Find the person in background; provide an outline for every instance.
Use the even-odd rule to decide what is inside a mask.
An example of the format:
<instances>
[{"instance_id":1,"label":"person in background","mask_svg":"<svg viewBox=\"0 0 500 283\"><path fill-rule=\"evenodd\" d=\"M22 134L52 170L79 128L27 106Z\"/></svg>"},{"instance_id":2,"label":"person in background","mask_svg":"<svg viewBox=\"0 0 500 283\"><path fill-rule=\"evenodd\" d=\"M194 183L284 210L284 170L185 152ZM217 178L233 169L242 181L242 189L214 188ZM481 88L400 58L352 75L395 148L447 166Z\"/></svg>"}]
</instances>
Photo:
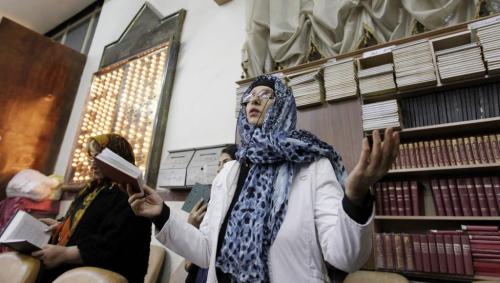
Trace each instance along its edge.
<instances>
[{"instance_id":1,"label":"person in background","mask_svg":"<svg viewBox=\"0 0 500 283\"><path fill-rule=\"evenodd\" d=\"M86 184L72 203L68 211L61 222L51 219L42 219L44 223L50 225L49 230L53 232L50 244L43 246L42 250L34 252L31 254L42 261L44 268L38 277L38 282L51 282L61 274L70 269L81 266L92 266L107 269L121 274L131 283L144 281L148 265L151 234L151 222L146 218L134 215L127 201L128 197L122 185L113 182L104 176L94 162L94 157L106 148L116 153L131 163L135 163L132 147L126 139L116 134L105 134L90 138L87 145L88 153L91 160L92 180Z\"/></svg>"},{"instance_id":2,"label":"person in background","mask_svg":"<svg viewBox=\"0 0 500 283\"><path fill-rule=\"evenodd\" d=\"M150 218L158 230L156 238L170 249L200 266L209 268L207 282L329 282L325 261L345 273L358 270L369 257L372 249L373 207L373 197L370 193L370 187L388 171L398 153L399 133L389 128L385 130L383 142L378 131L373 131L373 143L371 148L366 137L361 141L362 147L359 159L352 172L348 175L337 152L330 146L307 131L296 129L296 108L294 96L289 88L277 77L265 75L256 78L243 95L237 126L239 130L241 144L238 149L236 161L228 162L212 183L210 204L199 230L195 229L170 210L156 191L146 186L143 193L130 193L129 202L134 212L138 215ZM337 124L343 121L330 121Z\"/></svg>"}]
</instances>

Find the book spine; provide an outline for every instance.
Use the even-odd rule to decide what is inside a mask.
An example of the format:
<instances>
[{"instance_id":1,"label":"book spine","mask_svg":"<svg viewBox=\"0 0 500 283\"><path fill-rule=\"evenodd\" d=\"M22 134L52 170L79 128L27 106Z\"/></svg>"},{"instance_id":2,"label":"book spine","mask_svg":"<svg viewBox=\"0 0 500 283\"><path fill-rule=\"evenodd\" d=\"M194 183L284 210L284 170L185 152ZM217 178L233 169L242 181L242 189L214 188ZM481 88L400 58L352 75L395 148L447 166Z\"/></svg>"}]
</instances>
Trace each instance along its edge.
<instances>
[{"instance_id":1,"label":"book spine","mask_svg":"<svg viewBox=\"0 0 500 283\"><path fill-rule=\"evenodd\" d=\"M405 215L407 216L411 216L412 214L412 202L411 197L410 186L408 181L403 181L402 183L403 191L404 203L405 211Z\"/></svg>"},{"instance_id":2,"label":"book spine","mask_svg":"<svg viewBox=\"0 0 500 283\"><path fill-rule=\"evenodd\" d=\"M463 216L462 208L461 207L459 195L456 184L456 180L452 178L448 178L448 186L450 193L454 215L457 216Z\"/></svg>"},{"instance_id":3,"label":"book spine","mask_svg":"<svg viewBox=\"0 0 500 283\"><path fill-rule=\"evenodd\" d=\"M487 155L486 148L482 137L480 136L478 136L477 138L476 136L478 149L479 153L480 161L481 164L485 164L489 163L489 161Z\"/></svg>"},{"instance_id":4,"label":"book spine","mask_svg":"<svg viewBox=\"0 0 500 283\"><path fill-rule=\"evenodd\" d=\"M494 232L498 232L498 226L494 225L461 225L461 229L465 231L483 231Z\"/></svg>"},{"instance_id":5,"label":"book spine","mask_svg":"<svg viewBox=\"0 0 500 283\"><path fill-rule=\"evenodd\" d=\"M442 148L439 142L439 140L434 140L436 152L437 162L439 167L444 166L444 162L443 157Z\"/></svg>"},{"instance_id":6,"label":"book spine","mask_svg":"<svg viewBox=\"0 0 500 283\"><path fill-rule=\"evenodd\" d=\"M488 205L484 188L480 177L474 177L474 184L478 200L480 212L481 216L490 216Z\"/></svg>"},{"instance_id":7,"label":"book spine","mask_svg":"<svg viewBox=\"0 0 500 283\"><path fill-rule=\"evenodd\" d=\"M473 265L474 269L478 275L490 276L494 277L498 277L500 274L499 269L500 271L500 263L496 263L478 262L474 262Z\"/></svg>"},{"instance_id":8,"label":"book spine","mask_svg":"<svg viewBox=\"0 0 500 283\"><path fill-rule=\"evenodd\" d=\"M441 194L439 187L438 181L436 179L432 179L431 182L431 186L432 192L435 208L437 212L438 216L444 216L446 215L445 212Z\"/></svg>"},{"instance_id":9,"label":"book spine","mask_svg":"<svg viewBox=\"0 0 500 283\"><path fill-rule=\"evenodd\" d=\"M472 178L466 178L466 186L471 206L472 214L474 216L481 216L480 211L476 193L474 186L474 184Z\"/></svg>"},{"instance_id":10,"label":"book spine","mask_svg":"<svg viewBox=\"0 0 500 283\"><path fill-rule=\"evenodd\" d=\"M495 161L495 163L500 163L500 145L498 144L500 141L500 140L498 137L498 135L490 135L489 138L490 139L490 143L494 157Z\"/></svg>"},{"instance_id":11,"label":"book spine","mask_svg":"<svg viewBox=\"0 0 500 283\"><path fill-rule=\"evenodd\" d=\"M418 168L415 156L415 153L413 143L408 143L408 151L410 162L410 167L413 168Z\"/></svg>"},{"instance_id":12,"label":"book spine","mask_svg":"<svg viewBox=\"0 0 500 283\"><path fill-rule=\"evenodd\" d=\"M394 246L395 250L394 254L396 255L395 259L396 265L396 270L404 271L405 270L404 259L404 250L401 235L401 234L396 233L398 234L394 234Z\"/></svg>"},{"instance_id":13,"label":"book spine","mask_svg":"<svg viewBox=\"0 0 500 283\"><path fill-rule=\"evenodd\" d=\"M463 138L457 138L457 143L459 151L459 154L462 165L468 165L469 163L466 153L466 149L465 147Z\"/></svg>"},{"instance_id":14,"label":"book spine","mask_svg":"<svg viewBox=\"0 0 500 283\"><path fill-rule=\"evenodd\" d=\"M417 144L418 148L420 163L421 163L421 167L429 167L430 165L428 164L425 152L424 144L423 141L419 141Z\"/></svg>"},{"instance_id":15,"label":"book spine","mask_svg":"<svg viewBox=\"0 0 500 283\"><path fill-rule=\"evenodd\" d=\"M464 216L472 216L472 212L471 205L467 190L466 182L465 178L460 178L458 179L457 180L457 186L461 204Z\"/></svg>"},{"instance_id":16,"label":"book spine","mask_svg":"<svg viewBox=\"0 0 500 283\"><path fill-rule=\"evenodd\" d=\"M475 163L473 154L472 153L472 149L469 137L464 137L464 145L466 152L466 157L468 161L468 164L473 164Z\"/></svg>"},{"instance_id":17,"label":"book spine","mask_svg":"<svg viewBox=\"0 0 500 283\"><path fill-rule=\"evenodd\" d=\"M493 190L495 196L497 207L500 214L500 177L496 176L492 176L494 177L491 177L492 182Z\"/></svg>"},{"instance_id":18,"label":"book spine","mask_svg":"<svg viewBox=\"0 0 500 283\"><path fill-rule=\"evenodd\" d=\"M402 186L401 181L396 181L395 184L396 197L397 207L397 215L402 216L406 215L405 214L404 199L403 190Z\"/></svg>"},{"instance_id":19,"label":"book spine","mask_svg":"<svg viewBox=\"0 0 500 283\"><path fill-rule=\"evenodd\" d=\"M415 154L415 159L417 166L417 168L423 168L424 166L422 161L420 157L420 150L418 146L418 142L414 142L416 143L413 143L413 146Z\"/></svg>"},{"instance_id":20,"label":"book spine","mask_svg":"<svg viewBox=\"0 0 500 283\"><path fill-rule=\"evenodd\" d=\"M390 206L391 215L396 216L398 215L398 210L396 196L395 184L391 181L392 182L388 182L388 187Z\"/></svg>"},{"instance_id":21,"label":"book spine","mask_svg":"<svg viewBox=\"0 0 500 283\"><path fill-rule=\"evenodd\" d=\"M383 206L382 191L380 182L376 182L374 186L375 196L376 210L376 214L378 215L382 215L383 213Z\"/></svg>"},{"instance_id":22,"label":"book spine","mask_svg":"<svg viewBox=\"0 0 500 283\"><path fill-rule=\"evenodd\" d=\"M410 186L412 205L412 212L414 216L420 216L421 214L420 202L418 188L418 183L415 181L410 181ZM499 188L499 192L500 194L500 190Z\"/></svg>"},{"instance_id":23,"label":"book spine","mask_svg":"<svg viewBox=\"0 0 500 283\"><path fill-rule=\"evenodd\" d=\"M464 268L465 274L471 276L474 272L473 273L472 257L470 247L469 240L466 235L461 235L462 250L464 262Z\"/></svg>"},{"instance_id":24,"label":"book spine","mask_svg":"<svg viewBox=\"0 0 500 283\"><path fill-rule=\"evenodd\" d=\"M472 156L474 163L472 164L480 164L481 162L480 154L479 153L479 148L476 139L477 138L473 136L469 138L472 152Z\"/></svg>"},{"instance_id":25,"label":"book spine","mask_svg":"<svg viewBox=\"0 0 500 283\"><path fill-rule=\"evenodd\" d=\"M431 272L431 265L429 252L427 239L426 235L419 235L420 237L421 252L422 256L423 270L425 272Z\"/></svg>"},{"instance_id":26,"label":"book spine","mask_svg":"<svg viewBox=\"0 0 500 283\"><path fill-rule=\"evenodd\" d=\"M406 270L409 271L414 271L415 269L413 253L413 245L411 237L409 234L405 234L403 233L402 235L405 254L405 262Z\"/></svg>"},{"instance_id":27,"label":"book spine","mask_svg":"<svg viewBox=\"0 0 500 283\"><path fill-rule=\"evenodd\" d=\"M444 236L444 241L446 256L446 260L449 274L456 274L455 258L453 242L452 241L452 235L446 234L442 236Z\"/></svg>"},{"instance_id":28,"label":"book spine","mask_svg":"<svg viewBox=\"0 0 500 283\"><path fill-rule=\"evenodd\" d=\"M456 274L463 274L465 273L464 266L463 255L461 245L461 236L457 235L453 235L452 238L454 252L455 258L455 266Z\"/></svg>"},{"instance_id":29,"label":"book spine","mask_svg":"<svg viewBox=\"0 0 500 283\"><path fill-rule=\"evenodd\" d=\"M413 245L414 261L415 266L415 270L418 272L422 272L423 270L423 265L421 249L420 240L420 236L417 234L412 234L411 236Z\"/></svg>"},{"instance_id":30,"label":"book spine","mask_svg":"<svg viewBox=\"0 0 500 283\"><path fill-rule=\"evenodd\" d=\"M407 165L406 154L405 156L404 146L405 145L401 144L399 146L399 154L401 161L401 168L403 169L408 168Z\"/></svg>"},{"instance_id":31,"label":"book spine","mask_svg":"<svg viewBox=\"0 0 500 283\"><path fill-rule=\"evenodd\" d=\"M385 262L384 247L383 243L384 239L383 240L383 235L379 233L376 233L375 236L375 260L376 268L379 269L385 269Z\"/></svg>"},{"instance_id":32,"label":"book spine","mask_svg":"<svg viewBox=\"0 0 500 283\"><path fill-rule=\"evenodd\" d=\"M451 165L450 160L448 153L449 153L449 149L447 148L446 143L444 139L440 139L439 141L441 148L443 164L445 166L449 166Z\"/></svg>"},{"instance_id":33,"label":"book spine","mask_svg":"<svg viewBox=\"0 0 500 283\"><path fill-rule=\"evenodd\" d=\"M442 197L446 216L454 216L453 206L452 204L450 192L448 187L447 180L445 179L439 179L439 184L440 190Z\"/></svg>"},{"instance_id":34,"label":"book spine","mask_svg":"<svg viewBox=\"0 0 500 283\"><path fill-rule=\"evenodd\" d=\"M486 157L489 163L495 163L495 158L491 144L490 139L491 138L487 135L484 135L483 138L483 142L486 153Z\"/></svg>"},{"instance_id":35,"label":"book spine","mask_svg":"<svg viewBox=\"0 0 500 283\"><path fill-rule=\"evenodd\" d=\"M382 182L381 184L382 188L383 208L384 215L391 215L390 206L389 194L388 189L388 185L386 182Z\"/></svg>"},{"instance_id":36,"label":"book spine","mask_svg":"<svg viewBox=\"0 0 500 283\"><path fill-rule=\"evenodd\" d=\"M457 139L452 139L452 143L453 153L455 159L456 165L461 165L463 164L461 158L460 151Z\"/></svg>"},{"instance_id":37,"label":"book spine","mask_svg":"<svg viewBox=\"0 0 500 283\"><path fill-rule=\"evenodd\" d=\"M496 241L500 241L500 233L497 235L468 235L469 239L472 240L483 240Z\"/></svg>"},{"instance_id":38,"label":"book spine","mask_svg":"<svg viewBox=\"0 0 500 283\"><path fill-rule=\"evenodd\" d=\"M436 145L434 140L433 140L429 142L430 144L430 146L432 158L433 163L432 164L433 167L438 167L439 165L439 157L438 157Z\"/></svg>"},{"instance_id":39,"label":"book spine","mask_svg":"<svg viewBox=\"0 0 500 283\"><path fill-rule=\"evenodd\" d=\"M442 273L448 273L447 262L446 252L445 248L444 237L442 234L436 234L435 237L437 254L439 262L439 272Z\"/></svg>"},{"instance_id":40,"label":"book spine","mask_svg":"<svg viewBox=\"0 0 500 283\"><path fill-rule=\"evenodd\" d=\"M446 139L446 145L448 153L449 158L450 160L450 164L453 166L457 165L457 164L454 151L454 147L451 139Z\"/></svg>"},{"instance_id":41,"label":"book spine","mask_svg":"<svg viewBox=\"0 0 500 283\"><path fill-rule=\"evenodd\" d=\"M433 158L431 153L430 142L428 141L424 141L423 144L423 146L428 167L432 167L436 166L434 164Z\"/></svg>"},{"instance_id":42,"label":"book spine","mask_svg":"<svg viewBox=\"0 0 500 283\"><path fill-rule=\"evenodd\" d=\"M403 144L403 154L405 157L406 164L406 168L414 168L411 166L413 166L409 149L409 145L407 144Z\"/></svg>"},{"instance_id":43,"label":"book spine","mask_svg":"<svg viewBox=\"0 0 500 283\"><path fill-rule=\"evenodd\" d=\"M431 272L436 273L440 272L439 259L438 257L436 244L435 235L431 234L428 234L427 237L429 253L430 258L431 262Z\"/></svg>"},{"instance_id":44,"label":"book spine","mask_svg":"<svg viewBox=\"0 0 500 283\"><path fill-rule=\"evenodd\" d=\"M391 270L393 270L395 266L394 264L393 249L393 235L391 234L383 234L384 242L384 249L385 259L386 269Z\"/></svg>"}]
</instances>

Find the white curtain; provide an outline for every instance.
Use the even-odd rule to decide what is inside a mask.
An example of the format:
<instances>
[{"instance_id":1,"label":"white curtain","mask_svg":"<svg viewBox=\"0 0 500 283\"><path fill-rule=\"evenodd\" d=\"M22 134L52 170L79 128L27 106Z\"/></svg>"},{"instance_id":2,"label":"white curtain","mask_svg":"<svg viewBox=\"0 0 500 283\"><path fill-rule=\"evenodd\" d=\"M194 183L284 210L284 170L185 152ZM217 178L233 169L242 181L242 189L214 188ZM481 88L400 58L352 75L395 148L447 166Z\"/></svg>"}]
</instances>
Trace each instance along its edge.
<instances>
[{"instance_id":1,"label":"white curtain","mask_svg":"<svg viewBox=\"0 0 500 283\"><path fill-rule=\"evenodd\" d=\"M370 37L381 43L406 37L414 34L418 23L428 30L452 25L470 20L478 17L481 2L487 6L489 11L496 12L500 11L500 0L246 0L247 4L247 39L243 47L242 66L247 75L251 77L264 73L270 72L280 67L286 68L306 62L313 46L324 57L329 57L358 49L361 44Z\"/></svg>"}]
</instances>

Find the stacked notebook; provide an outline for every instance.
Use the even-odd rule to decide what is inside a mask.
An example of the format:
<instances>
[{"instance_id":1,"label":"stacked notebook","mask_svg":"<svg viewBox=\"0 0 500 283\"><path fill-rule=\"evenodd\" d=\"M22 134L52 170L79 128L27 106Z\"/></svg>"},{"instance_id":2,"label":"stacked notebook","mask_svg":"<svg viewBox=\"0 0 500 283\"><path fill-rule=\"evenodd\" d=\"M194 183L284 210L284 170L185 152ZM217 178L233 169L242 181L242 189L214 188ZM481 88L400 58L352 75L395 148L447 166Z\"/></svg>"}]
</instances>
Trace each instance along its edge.
<instances>
[{"instance_id":1,"label":"stacked notebook","mask_svg":"<svg viewBox=\"0 0 500 283\"><path fill-rule=\"evenodd\" d=\"M359 85L361 94L366 95L370 95L379 94L392 91L396 89L396 85L394 81L394 70L392 62L387 64L381 65L375 67L359 70L358 73Z\"/></svg>"},{"instance_id":2,"label":"stacked notebook","mask_svg":"<svg viewBox=\"0 0 500 283\"><path fill-rule=\"evenodd\" d=\"M481 53L481 48L477 41L471 43L447 49L436 51L435 53L440 76L443 81L460 79L466 77L471 77L484 75L485 69Z\"/></svg>"},{"instance_id":3,"label":"stacked notebook","mask_svg":"<svg viewBox=\"0 0 500 283\"><path fill-rule=\"evenodd\" d=\"M390 127L400 127L398 105L396 100L389 100L381 102L362 105L362 115L363 127L364 131L379 129Z\"/></svg>"},{"instance_id":4,"label":"stacked notebook","mask_svg":"<svg viewBox=\"0 0 500 283\"><path fill-rule=\"evenodd\" d=\"M250 85L253 82L251 81L240 85L236 88L236 93L235 112L235 117L238 118L239 113L241 106L241 99L244 93Z\"/></svg>"},{"instance_id":5,"label":"stacked notebook","mask_svg":"<svg viewBox=\"0 0 500 283\"><path fill-rule=\"evenodd\" d=\"M324 81L326 100L331 101L344 98L356 96L357 94L357 86L354 65L352 57L344 60L336 62L328 62L323 65L324 71Z\"/></svg>"},{"instance_id":6,"label":"stacked notebook","mask_svg":"<svg viewBox=\"0 0 500 283\"><path fill-rule=\"evenodd\" d=\"M477 28L476 32L482 47L483 51L483 55L489 72L492 73L500 71L500 23L494 23L489 25Z\"/></svg>"},{"instance_id":7,"label":"stacked notebook","mask_svg":"<svg viewBox=\"0 0 500 283\"><path fill-rule=\"evenodd\" d=\"M323 102L324 98L323 78L321 70L312 70L302 73L296 74L292 74L287 77L288 85L290 87L295 98L297 107L303 107L305 106L319 104Z\"/></svg>"},{"instance_id":8,"label":"stacked notebook","mask_svg":"<svg viewBox=\"0 0 500 283\"><path fill-rule=\"evenodd\" d=\"M398 88L403 88L418 87L424 85L436 83L436 78L430 45L428 40L422 40L399 46L392 50L397 84Z\"/></svg>"}]
</instances>

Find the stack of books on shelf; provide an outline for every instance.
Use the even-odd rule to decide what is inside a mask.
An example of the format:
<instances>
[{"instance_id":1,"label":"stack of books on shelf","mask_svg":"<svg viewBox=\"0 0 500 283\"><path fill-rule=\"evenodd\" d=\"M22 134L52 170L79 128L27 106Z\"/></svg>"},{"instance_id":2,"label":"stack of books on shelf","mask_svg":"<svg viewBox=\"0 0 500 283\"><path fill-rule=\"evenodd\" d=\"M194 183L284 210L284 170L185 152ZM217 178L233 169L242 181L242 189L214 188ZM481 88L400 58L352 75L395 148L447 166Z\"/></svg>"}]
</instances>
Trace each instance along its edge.
<instances>
[{"instance_id":1,"label":"stack of books on shelf","mask_svg":"<svg viewBox=\"0 0 500 283\"><path fill-rule=\"evenodd\" d=\"M417 216L422 215L422 201L421 194L419 194L418 185L416 181L408 181L396 181L378 182L374 185L374 189L376 202L376 214L379 215L404 216Z\"/></svg>"},{"instance_id":2,"label":"stack of books on shelf","mask_svg":"<svg viewBox=\"0 0 500 283\"><path fill-rule=\"evenodd\" d=\"M356 96L357 94L357 84L356 79L353 58L349 58L344 60L338 61L328 62L323 65L324 71L324 81L326 100L331 101L344 98Z\"/></svg>"},{"instance_id":3,"label":"stack of books on shelf","mask_svg":"<svg viewBox=\"0 0 500 283\"><path fill-rule=\"evenodd\" d=\"M436 212L438 216L499 216L500 200L500 178L497 176L488 176L484 177L453 178L441 179L433 179L430 181L432 194Z\"/></svg>"},{"instance_id":4,"label":"stack of books on shelf","mask_svg":"<svg viewBox=\"0 0 500 283\"><path fill-rule=\"evenodd\" d=\"M314 70L303 73L295 74L291 74L287 76L288 86L290 87L295 98L297 107L302 107L306 106L319 104L324 101L324 88L322 70Z\"/></svg>"},{"instance_id":5,"label":"stack of books on shelf","mask_svg":"<svg viewBox=\"0 0 500 283\"><path fill-rule=\"evenodd\" d=\"M440 77L442 81L446 81L459 79L467 77L481 76L485 74L485 67L482 59L481 48L478 42L473 42L471 43L437 51L435 53Z\"/></svg>"},{"instance_id":6,"label":"stack of books on shelf","mask_svg":"<svg viewBox=\"0 0 500 283\"><path fill-rule=\"evenodd\" d=\"M476 32L480 43L482 47L484 59L486 63L489 74L490 73L500 72L500 23L496 22L489 25L484 26L477 28Z\"/></svg>"},{"instance_id":7,"label":"stack of books on shelf","mask_svg":"<svg viewBox=\"0 0 500 283\"><path fill-rule=\"evenodd\" d=\"M426 39L395 47L397 48L393 49L393 56L397 87L402 88L419 87L425 85L436 84L436 74L435 76L432 54L429 41Z\"/></svg>"},{"instance_id":8,"label":"stack of books on shelf","mask_svg":"<svg viewBox=\"0 0 500 283\"><path fill-rule=\"evenodd\" d=\"M492 83L452 90L421 96L401 99L400 104L403 122L404 126L408 128L464 121L498 117L500 116L500 83Z\"/></svg>"},{"instance_id":9,"label":"stack of books on shelf","mask_svg":"<svg viewBox=\"0 0 500 283\"><path fill-rule=\"evenodd\" d=\"M425 168L430 167L461 166L461 165L500 164L500 133L478 136L471 136L432 140L404 143L400 145L399 154L393 165L393 169Z\"/></svg>"},{"instance_id":10,"label":"stack of books on shelf","mask_svg":"<svg viewBox=\"0 0 500 283\"><path fill-rule=\"evenodd\" d=\"M389 63L374 67L358 70L358 74L359 86L361 94L366 95L373 95L380 94L396 90L396 85L394 81L394 70L393 63Z\"/></svg>"},{"instance_id":11,"label":"stack of books on shelf","mask_svg":"<svg viewBox=\"0 0 500 283\"><path fill-rule=\"evenodd\" d=\"M241 108L241 99L244 93L248 88L252 82L252 81L239 85L236 89L236 93L235 112L235 116L237 119Z\"/></svg>"},{"instance_id":12,"label":"stack of books on shelf","mask_svg":"<svg viewBox=\"0 0 500 283\"><path fill-rule=\"evenodd\" d=\"M476 226L466 225L462 225L462 230L465 230L470 242L471 253L472 257L472 262L475 275L496 277L500 277L500 231L498 230L498 226L474 225Z\"/></svg>"},{"instance_id":13,"label":"stack of books on shelf","mask_svg":"<svg viewBox=\"0 0 500 283\"><path fill-rule=\"evenodd\" d=\"M367 131L377 129L381 129L389 127L400 128L399 112L398 105L396 100L388 100L381 102L362 105L362 115L363 127L364 131Z\"/></svg>"}]
</instances>

